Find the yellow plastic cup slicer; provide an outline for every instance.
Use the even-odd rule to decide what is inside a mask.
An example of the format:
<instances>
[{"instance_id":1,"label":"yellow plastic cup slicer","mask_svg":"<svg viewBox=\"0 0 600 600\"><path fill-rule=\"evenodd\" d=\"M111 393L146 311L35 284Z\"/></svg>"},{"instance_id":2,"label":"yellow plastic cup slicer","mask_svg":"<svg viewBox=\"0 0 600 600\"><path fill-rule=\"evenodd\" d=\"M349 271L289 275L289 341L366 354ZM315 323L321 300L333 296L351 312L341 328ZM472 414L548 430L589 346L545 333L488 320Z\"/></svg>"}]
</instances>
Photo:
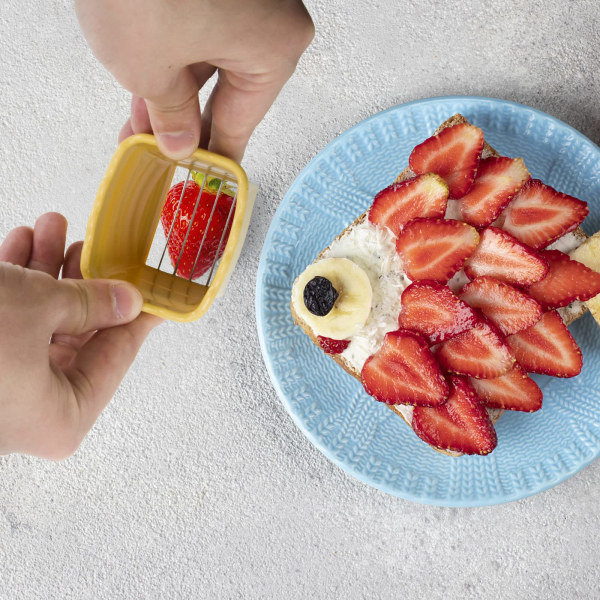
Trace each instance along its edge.
<instances>
[{"instance_id":1,"label":"yellow plastic cup slicer","mask_svg":"<svg viewBox=\"0 0 600 600\"><path fill-rule=\"evenodd\" d=\"M242 167L231 159L200 149L187 159L175 161L164 156L159 150L154 135L140 134L129 137L118 146L102 181L88 222L81 260L81 270L84 278L108 278L129 281L139 289L144 298L143 311L171 320L185 322L197 319L204 314L214 299L223 292L240 253L247 230L257 190L256 185L250 184ZM191 280L194 269L188 278L178 275L178 268L201 197L205 191L215 198L205 230L209 228L220 198L225 194L233 198L212 267L195 280ZM184 182L173 222L177 219L186 187L199 186L195 206L179 257L170 256L168 249L173 231L157 231L162 209L170 188L180 181ZM202 254L204 237L197 250L196 262ZM231 228L227 239L225 233L230 224Z\"/></svg>"}]
</instances>

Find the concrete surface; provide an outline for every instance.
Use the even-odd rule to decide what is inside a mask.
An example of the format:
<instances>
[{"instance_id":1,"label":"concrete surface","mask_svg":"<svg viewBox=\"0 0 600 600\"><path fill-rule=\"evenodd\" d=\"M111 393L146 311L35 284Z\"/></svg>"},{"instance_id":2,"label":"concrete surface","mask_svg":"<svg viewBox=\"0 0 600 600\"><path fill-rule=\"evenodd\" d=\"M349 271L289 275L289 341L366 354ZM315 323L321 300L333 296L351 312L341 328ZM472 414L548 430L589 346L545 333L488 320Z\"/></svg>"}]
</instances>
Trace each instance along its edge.
<instances>
[{"instance_id":1,"label":"concrete surface","mask_svg":"<svg viewBox=\"0 0 600 600\"><path fill-rule=\"evenodd\" d=\"M361 484L330 463L297 431L272 389L261 358L254 320L254 287L259 254L272 214L299 170L331 139L363 118L392 105L423 97L452 94L488 95L523 102L559 117L598 143L600 139L599 8L596 1L487 1L308 0L317 28L316 40L250 144L244 164L261 191L243 256L226 295L205 318L191 326L167 324L153 333L112 402L74 457L58 464L15 455L0 459L0 598L10 600L29 598L470 598L599 598L600 462L552 490L522 501L498 507L467 510L431 508L396 499ZM95 61L80 34L70 1L0 2L0 235L21 224L30 224L45 210L61 210L70 220L69 242L82 237L96 189L128 111L128 96Z\"/></svg>"}]
</instances>

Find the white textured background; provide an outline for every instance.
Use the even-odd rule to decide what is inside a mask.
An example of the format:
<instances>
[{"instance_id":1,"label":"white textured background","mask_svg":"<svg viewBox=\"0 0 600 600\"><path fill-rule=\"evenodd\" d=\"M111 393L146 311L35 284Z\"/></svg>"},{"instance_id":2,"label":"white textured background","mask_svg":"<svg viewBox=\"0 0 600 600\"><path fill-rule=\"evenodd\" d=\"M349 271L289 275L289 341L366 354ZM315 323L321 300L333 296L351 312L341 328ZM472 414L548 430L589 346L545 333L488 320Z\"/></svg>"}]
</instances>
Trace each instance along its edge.
<instances>
[{"instance_id":1,"label":"white textured background","mask_svg":"<svg viewBox=\"0 0 600 600\"><path fill-rule=\"evenodd\" d=\"M565 121L600 143L600 8L596 0L519 1L308 0L318 33L294 76L254 136L243 164L261 189L245 250L226 294L202 320L190 325L165 324L153 333L112 402L75 456L60 464L17 456L0 458L0 599L32 598L474 598L600 598L600 463L595 463L560 486L523 501L492 508L462 510L425 507L390 497L355 481L325 459L296 429L273 391L262 362L255 328L254 287L260 250L272 215L299 170L331 139L366 116L399 103L423 97L454 94L488 95L526 103ZM59 210L70 219L69 242L82 237L98 183L115 146L117 133L128 112L128 96L94 60L79 31L71 3L65 0L0 1L0 236L19 224L31 224L42 211Z\"/></svg>"}]
</instances>

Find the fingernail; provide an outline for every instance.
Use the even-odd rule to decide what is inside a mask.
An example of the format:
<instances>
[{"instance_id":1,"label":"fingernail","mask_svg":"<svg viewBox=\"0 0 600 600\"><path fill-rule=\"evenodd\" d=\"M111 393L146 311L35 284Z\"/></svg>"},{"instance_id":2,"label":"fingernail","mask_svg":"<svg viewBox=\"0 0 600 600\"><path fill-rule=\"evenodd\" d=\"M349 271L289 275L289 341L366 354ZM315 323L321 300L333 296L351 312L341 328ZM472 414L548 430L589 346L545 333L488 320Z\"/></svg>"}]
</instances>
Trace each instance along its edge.
<instances>
[{"instance_id":1,"label":"fingernail","mask_svg":"<svg viewBox=\"0 0 600 600\"><path fill-rule=\"evenodd\" d=\"M164 154L174 159L181 159L189 157L195 150L198 144L195 134L191 131L183 131L166 132L158 133L157 137L159 145Z\"/></svg>"},{"instance_id":2,"label":"fingernail","mask_svg":"<svg viewBox=\"0 0 600 600\"><path fill-rule=\"evenodd\" d=\"M113 305L115 313L118 319L126 319L130 320L140 313L143 301L140 292L130 284L111 284L111 293L113 300Z\"/></svg>"}]
</instances>

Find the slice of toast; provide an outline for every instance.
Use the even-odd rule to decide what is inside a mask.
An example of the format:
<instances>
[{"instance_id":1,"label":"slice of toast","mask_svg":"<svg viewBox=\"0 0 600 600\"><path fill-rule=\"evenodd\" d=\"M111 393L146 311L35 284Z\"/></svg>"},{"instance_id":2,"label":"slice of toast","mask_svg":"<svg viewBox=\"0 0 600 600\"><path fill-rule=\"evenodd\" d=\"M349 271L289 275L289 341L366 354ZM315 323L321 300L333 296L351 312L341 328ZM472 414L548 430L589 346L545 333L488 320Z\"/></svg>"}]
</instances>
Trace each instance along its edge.
<instances>
[{"instance_id":1,"label":"slice of toast","mask_svg":"<svg viewBox=\"0 0 600 600\"><path fill-rule=\"evenodd\" d=\"M559 249L564 252L569 253L579 247L588 237L580 227L564 236L548 247ZM558 310L567 326L585 313L587 309L584 303L576 301ZM317 262L327 256L334 242L342 238L368 218L368 209L357 218L333 240L331 245L321 251L313 262ZM329 356L348 373L362 383L361 373L341 354L330 354ZM314 344L319 345L317 337L310 326L299 316L291 303L291 310L295 323L302 328ZM407 425L411 426L412 411L414 407L405 405L387 405L392 411L402 417ZM436 135L443 129L461 123L468 123L467 119L460 114L456 114L441 124L435 132ZM457 200L449 200L445 217L461 219ZM412 178L416 174L407 166L398 176L394 182L400 182ZM481 158L501 155L485 141ZM488 409L492 422L496 423L504 411L500 409ZM461 453L433 448L437 451L450 456L460 456Z\"/></svg>"}]
</instances>

